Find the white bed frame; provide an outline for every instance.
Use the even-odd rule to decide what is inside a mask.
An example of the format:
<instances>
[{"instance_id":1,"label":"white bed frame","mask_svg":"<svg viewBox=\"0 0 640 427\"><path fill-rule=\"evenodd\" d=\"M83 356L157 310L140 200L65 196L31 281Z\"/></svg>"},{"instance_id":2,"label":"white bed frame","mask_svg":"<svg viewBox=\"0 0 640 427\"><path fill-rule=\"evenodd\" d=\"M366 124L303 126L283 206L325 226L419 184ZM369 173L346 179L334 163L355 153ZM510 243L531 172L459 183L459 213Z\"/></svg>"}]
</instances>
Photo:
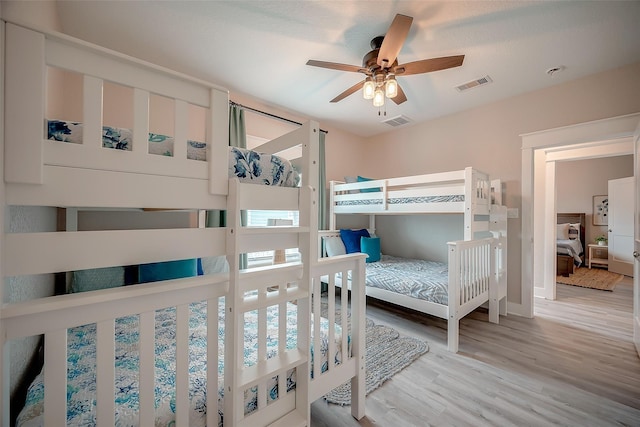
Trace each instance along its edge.
<instances>
[{"instance_id":1,"label":"white bed frame","mask_svg":"<svg viewBox=\"0 0 640 427\"><path fill-rule=\"evenodd\" d=\"M459 345L459 320L487 302L489 307L489 322L498 323L500 314L506 315L507 277L507 220L506 207L501 205L501 184L499 180L490 181L488 175L469 167L463 170L416 176L366 181L354 183L331 182L330 193L330 229L335 230L336 214L369 214L369 231L375 232L375 215L395 215L441 213L464 214L464 240L448 243L449 278L448 283L448 305L438 304L366 285L366 295L378 299L448 320L448 351L457 352ZM404 198L449 196L464 196L464 201L447 202L401 203ZM337 231L322 231L318 237L339 236ZM361 189L380 188L377 192L360 192ZM478 238L481 232L490 237ZM339 205L346 200L350 205Z\"/></svg>"},{"instance_id":2,"label":"white bed frame","mask_svg":"<svg viewBox=\"0 0 640 427\"><path fill-rule=\"evenodd\" d=\"M313 122L262 146L261 151L274 153L302 144L304 174L302 188L268 187L242 183L227 177L228 133L228 92L220 87L57 33L50 33L0 21L4 53L4 134L0 136L4 151L4 182L0 192L4 217L10 205L105 209L158 208L191 210L220 209L228 211L228 227L140 230L10 233L4 228L2 252L2 277L11 277L202 257L226 255L231 272L5 304L0 307L0 367L1 425L9 425L9 347L11 339L45 334L45 426L66 424L67 328L97 322L97 422L103 426L114 426L114 320L122 316L140 315L140 425L154 424L154 310L176 306L176 426L189 425L188 368L188 304L205 300L213 307L225 296L225 426L257 425L304 426L310 423L310 403L340 384L352 380L352 414L359 419L364 416L364 340L365 336L364 255L319 260L317 249L318 124ZM300 373L311 372L310 345L320 349L318 328L320 311L320 277L352 273L355 292L342 294L342 310L351 309L351 353L347 351L347 334L343 334L341 365L330 361L328 370L320 375L320 366L313 366L314 378ZM79 145L45 140L46 66L65 68L84 76L83 105L84 141ZM256 310L261 317L271 305L283 307L291 300L298 304L297 349L286 351L283 342L276 357L265 359L265 328L259 328L258 364L248 368L242 365L243 332L241 319L245 311ZM104 80L134 88L133 152L101 148L102 88ZM151 93L175 100L175 157L147 155L148 101ZM186 160L187 108L189 102L207 109L207 162ZM300 227L241 228L239 218L242 209L300 210ZM300 248L301 262L239 271L238 255L242 253L285 248ZM285 371L298 368L296 392L284 393L275 401L266 406L266 380L278 374L282 391ZM217 369L207 373L207 426L218 425ZM218 366L217 316L208 316L208 366ZM246 417L243 412L243 390L258 386L258 408ZM330 353L334 348L336 301L329 297ZM283 338L285 322L279 322ZM244 296L253 290L256 296Z\"/></svg>"}]
</instances>

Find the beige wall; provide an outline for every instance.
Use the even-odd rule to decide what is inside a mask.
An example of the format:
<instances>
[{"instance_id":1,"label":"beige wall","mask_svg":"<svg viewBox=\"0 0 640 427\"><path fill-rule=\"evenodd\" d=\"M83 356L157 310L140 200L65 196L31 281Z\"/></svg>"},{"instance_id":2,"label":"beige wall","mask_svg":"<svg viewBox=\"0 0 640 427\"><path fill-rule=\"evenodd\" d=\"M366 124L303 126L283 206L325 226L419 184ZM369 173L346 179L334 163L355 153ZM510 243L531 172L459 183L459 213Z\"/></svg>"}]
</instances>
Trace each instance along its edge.
<instances>
[{"instance_id":1,"label":"beige wall","mask_svg":"<svg viewBox=\"0 0 640 427\"><path fill-rule=\"evenodd\" d=\"M607 226L593 226L592 219L592 199L594 195L608 195L608 180L633 176L633 155L562 162L556 163L556 178L557 212L586 213L585 235L586 243L592 243L597 235L607 235Z\"/></svg>"},{"instance_id":2,"label":"beige wall","mask_svg":"<svg viewBox=\"0 0 640 427\"><path fill-rule=\"evenodd\" d=\"M505 184L503 202L509 207L521 209L521 134L573 124L638 112L640 107L640 63L638 63L508 99L390 132L370 139L366 144L367 149L360 156L359 170L373 177L390 177L452 170L472 166L502 180ZM509 239L508 284L509 300L519 304L521 300L521 219L509 219ZM406 226L426 235L413 238L424 243L429 237L422 222L429 219L414 217L407 226L407 220L390 218L386 226L404 228L400 233L406 233ZM413 251L417 256L427 252L419 248L411 249L405 248L410 242L396 240L386 251ZM490 90L490 86L476 90ZM450 231L455 236L455 226Z\"/></svg>"}]
</instances>

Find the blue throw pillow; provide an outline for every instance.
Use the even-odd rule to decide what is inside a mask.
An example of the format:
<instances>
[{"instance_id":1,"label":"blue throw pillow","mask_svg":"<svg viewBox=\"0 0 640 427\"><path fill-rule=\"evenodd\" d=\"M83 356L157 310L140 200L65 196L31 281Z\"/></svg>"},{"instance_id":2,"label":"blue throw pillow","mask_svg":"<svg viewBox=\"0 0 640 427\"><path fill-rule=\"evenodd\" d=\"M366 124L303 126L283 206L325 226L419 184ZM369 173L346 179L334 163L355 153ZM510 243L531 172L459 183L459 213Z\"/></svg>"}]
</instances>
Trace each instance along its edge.
<instances>
[{"instance_id":1,"label":"blue throw pillow","mask_svg":"<svg viewBox=\"0 0 640 427\"><path fill-rule=\"evenodd\" d=\"M140 265L139 270L139 282L143 283L159 281L176 279L195 276L198 274L197 267L197 259L186 259L188 260L183 260L144 264Z\"/></svg>"},{"instance_id":2,"label":"blue throw pillow","mask_svg":"<svg viewBox=\"0 0 640 427\"><path fill-rule=\"evenodd\" d=\"M370 192L380 192L382 188L378 187L373 187L375 188L370 188L362 189L359 191L363 193ZM367 178L359 176L357 178L358 183L359 182L364 182L374 180L371 178Z\"/></svg>"},{"instance_id":3,"label":"blue throw pillow","mask_svg":"<svg viewBox=\"0 0 640 427\"><path fill-rule=\"evenodd\" d=\"M366 229L356 230L342 229L340 231L340 235L345 246L346 252L347 254L352 253L356 253L361 252L360 239L362 237L371 237Z\"/></svg>"},{"instance_id":4,"label":"blue throw pillow","mask_svg":"<svg viewBox=\"0 0 640 427\"><path fill-rule=\"evenodd\" d=\"M366 259L366 263L369 263L379 261L381 257L380 241L380 237L361 237L361 252L365 253L369 256Z\"/></svg>"}]
</instances>

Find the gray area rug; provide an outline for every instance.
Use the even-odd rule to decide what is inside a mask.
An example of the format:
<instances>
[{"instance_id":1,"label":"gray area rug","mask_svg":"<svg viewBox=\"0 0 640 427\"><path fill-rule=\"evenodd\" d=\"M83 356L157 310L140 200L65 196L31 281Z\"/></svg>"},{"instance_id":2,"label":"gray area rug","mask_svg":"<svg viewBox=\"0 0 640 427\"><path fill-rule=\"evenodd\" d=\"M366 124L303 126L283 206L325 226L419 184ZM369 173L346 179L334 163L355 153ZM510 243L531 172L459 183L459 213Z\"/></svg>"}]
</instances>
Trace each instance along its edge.
<instances>
[{"instance_id":1,"label":"gray area rug","mask_svg":"<svg viewBox=\"0 0 640 427\"><path fill-rule=\"evenodd\" d=\"M395 329L384 325L377 325L367 318L366 329L366 395L379 387L394 375L409 365L416 359L430 350L427 343L418 339L400 335ZM351 405L351 383L347 382L328 393L324 397L328 402L341 405Z\"/></svg>"}]
</instances>

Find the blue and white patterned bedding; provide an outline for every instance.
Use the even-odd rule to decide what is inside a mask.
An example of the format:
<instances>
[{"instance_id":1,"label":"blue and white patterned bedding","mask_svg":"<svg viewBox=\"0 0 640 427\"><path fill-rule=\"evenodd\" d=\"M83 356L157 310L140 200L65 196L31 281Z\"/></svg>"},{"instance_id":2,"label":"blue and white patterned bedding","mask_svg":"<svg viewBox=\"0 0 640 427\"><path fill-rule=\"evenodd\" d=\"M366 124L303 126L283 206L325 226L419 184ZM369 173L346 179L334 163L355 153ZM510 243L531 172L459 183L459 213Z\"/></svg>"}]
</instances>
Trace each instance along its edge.
<instances>
[{"instance_id":1,"label":"blue and white patterned bedding","mask_svg":"<svg viewBox=\"0 0 640 427\"><path fill-rule=\"evenodd\" d=\"M448 267L446 263L432 261L400 258L383 254L380 261L366 264L366 285L425 300L440 304L447 305L448 301Z\"/></svg>"},{"instance_id":2,"label":"blue and white patterned bedding","mask_svg":"<svg viewBox=\"0 0 640 427\"><path fill-rule=\"evenodd\" d=\"M300 176L289 161L281 157L240 148L230 147L228 161L229 177L237 177L241 182L275 186L298 187L300 183ZM63 142L82 144L83 132L82 123L56 120L48 120L48 139ZM128 129L103 126L103 147L120 150L131 151L132 143L132 132ZM149 132L148 145L148 153L156 155L174 157L174 137ZM202 161L207 161L207 143L187 140L187 159Z\"/></svg>"},{"instance_id":3,"label":"blue and white patterned bedding","mask_svg":"<svg viewBox=\"0 0 640 427\"><path fill-rule=\"evenodd\" d=\"M67 426L95 426L96 378L95 368L96 352L95 343L96 325L92 324L68 329L68 345ZM116 422L118 426L138 426L138 368L139 358L138 335L138 316L130 316L116 320L115 331ZM155 396L156 416L156 426L168 426L175 422L175 308L156 311L155 364L156 388ZM205 426L206 419L206 302L191 304L189 324L189 396L191 401L189 419L189 426ZM25 406L18 418L17 426L43 426L43 400L44 396L43 371L29 387ZM256 364L257 350L257 312L245 313L245 366ZM278 309L275 305L267 310L267 356L271 357L278 352ZM219 323L218 332L220 342L218 370L220 377L218 388L219 409L223 407L224 325L224 300L218 306ZM287 349L296 348L296 305L289 304L287 310ZM257 398L254 390L245 393L245 413L250 413L256 408ZM321 340L322 372L327 369L328 338L324 333ZM268 402L278 397L277 378L273 378L268 386L269 393ZM295 387L295 370L287 373L287 393ZM335 362L341 362L340 345L336 345ZM321 330L325 332L328 328L328 320L322 319ZM336 344L341 340L340 329L337 325ZM218 423L222 424L222 414L219 410Z\"/></svg>"},{"instance_id":4,"label":"blue and white patterned bedding","mask_svg":"<svg viewBox=\"0 0 640 427\"><path fill-rule=\"evenodd\" d=\"M396 198L398 197L391 197L387 199L387 205L404 204L402 205L410 204L439 203L464 202L465 199L464 195L448 195L443 196L430 196L408 197ZM353 200L337 201L335 206L347 206L370 205L382 205L382 199L378 198L376 199L369 199Z\"/></svg>"},{"instance_id":5,"label":"blue and white patterned bedding","mask_svg":"<svg viewBox=\"0 0 640 427\"><path fill-rule=\"evenodd\" d=\"M231 147L229 155L229 177L236 176L241 182L256 183L264 185L276 186L295 187L299 186L300 180L299 174L296 172L290 162L278 156L258 152L246 149L235 147Z\"/></svg>"}]
</instances>

